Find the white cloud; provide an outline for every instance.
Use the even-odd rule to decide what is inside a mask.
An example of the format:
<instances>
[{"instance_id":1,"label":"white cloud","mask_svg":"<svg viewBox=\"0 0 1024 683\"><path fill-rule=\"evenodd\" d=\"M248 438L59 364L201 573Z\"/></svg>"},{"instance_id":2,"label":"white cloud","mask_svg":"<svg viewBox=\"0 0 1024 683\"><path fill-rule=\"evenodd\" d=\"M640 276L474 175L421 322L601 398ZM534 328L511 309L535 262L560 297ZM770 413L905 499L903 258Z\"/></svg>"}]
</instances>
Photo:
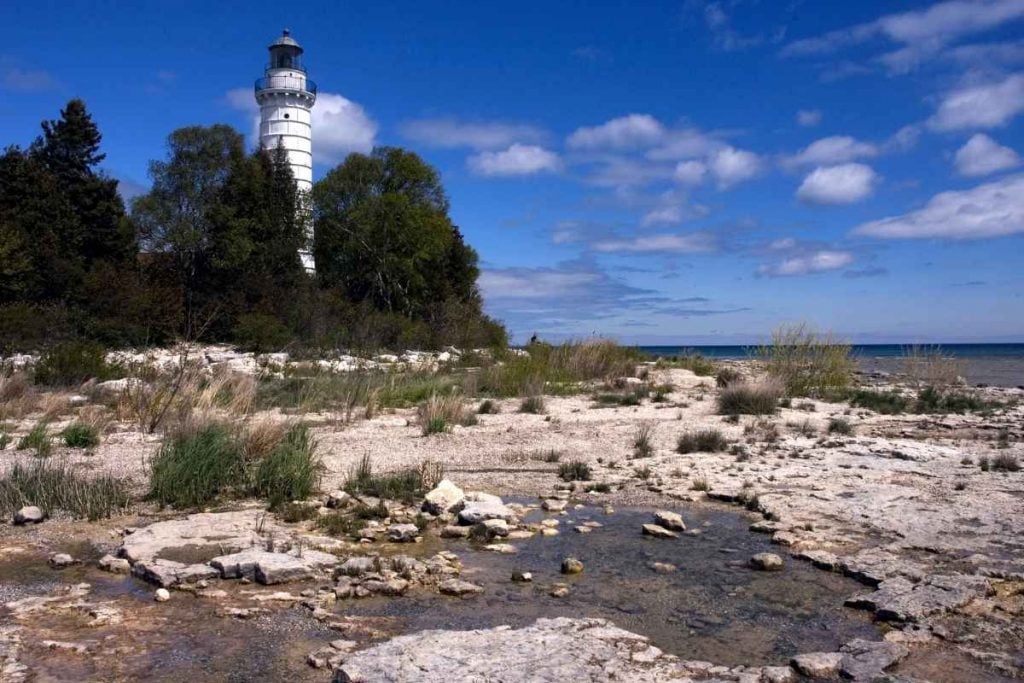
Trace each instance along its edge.
<instances>
[{"instance_id":1,"label":"white cloud","mask_svg":"<svg viewBox=\"0 0 1024 683\"><path fill-rule=\"evenodd\" d=\"M676 224L681 223L684 219L683 207L679 205L670 205L654 209L645 214L642 220L642 226L647 227L652 225L665 224Z\"/></svg>"},{"instance_id":2,"label":"white cloud","mask_svg":"<svg viewBox=\"0 0 1024 683\"><path fill-rule=\"evenodd\" d=\"M313 162L320 164L331 164L340 162L350 152L367 153L373 149L378 127L361 106L339 94L320 92L311 113ZM259 121L258 108L250 88L237 88L227 92L225 98L231 107L252 115L253 129L250 134L254 145L259 143Z\"/></svg>"},{"instance_id":3,"label":"white cloud","mask_svg":"<svg viewBox=\"0 0 1024 683\"><path fill-rule=\"evenodd\" d=\"M577 271L560 271L539 269L522 272L526 269L508 269L503 271L493 270L485 270L480 275L479 284L486 299L546 299L556 294L579 290L596 283L602 278L597 272Z\"/></svg>"},{"instance_id":4,"label":"white cloud","mask_svg":"<svg viewBox=\"0 0 1024 683\"><path fill-rule=\"evenodd\" d=\"M559 156L555 153L536 145L525 145L516 143L501 151L488 151L482 152L469 158L467 163L472 171L480 175L489 176L519 176L530 175L543 172L554 172L560 170L561 164Z\"/></svg>"},{"instance_id":5,"label":"white cloud","mask_svg":"<svg viewBox=\"0 0 1024 683\"><path fill-rule=\"evenodd\" d=\"M813 127L819 125L822 119L822 112L819 110L798 110L796 119L798 124L803 127Z\"/></svg>"},{"instance_id":6,"label":"white cloud","mask_svg":"<svg viewBox=\"0 0 1024 683\"><path fill-rule=\"evenodd\" d=\"M727 146L713 153L709 160L712 173L717 177L719 189L725 189L756 176L761 171L761 160L757 155L751 152Z\"/></svg>"},{"instance_id":7,"label":"white cloud","mask_svg":"<svg viewBox=\"0 0 1024 683\"><path fill-rule=\"evenodd\" d=\"M967 190L944 192L934 196L924 207L916 211L863 224L854 229L853 234L896 239L933 238L960 240L987 238L1024 233L1024 175L1015 175Z\"/></svg>"},{"instance_id":8,"label":"white cloud","mask_svg":"<svg viewBox=\"0 0 1024 683\"><path fill-rule=\"evenodd\" d=\"M1019 0L948 0L923 9L885 15L873 21L830 32L823 35L790 43L783 51L784 55L822 54L881 38L902 46L883 55L878 59L893 73L907 73L928 59L941 54L945 46L965 36L993 29L1003 24L1024 18L1024 4Z\"/></svg>"},{"instance_id":9,"label":"white cloud","mask_svg":"<svg viewBox=\"0 0 1024 683\"><path fill-rule=\"evenodd\" d=\"M625 116L616 118L598 126L577 128L568 138L567 143L570 148L579 149L629 149L651 145L661 140L666 132L664 126L652 116L645 114L630 114Z\"/></svg>"},{"instance_id":10,"label":"white cloud","mask_svg":"<svg viewBox=\"0 0 1024 683\"><path fill-rule=\"evenodd\" d=\"M874 144L859 141L849 136L831 136L817 140L796 154L784 159L782 164L789 167L809 165L827 165L844 163L861 158L870 158L876 156L879 150Z\"/></svg>"},{"instance_id":11,"label":"white cloud","mask_svg":"<svg viewBox=\"0 0 1024 683\"><path fill-rule=\"evenodd\" d=\"M800 200L810 204L831 205L850 204L863 199L870 195L877 178L876 173L867 165L856 163L849 163L835 166L819 167L807 175L798 189L796 195Z\"/></svg>"},{"instance_id":12,"label":"white cloud","mask_svg":"<svg viewBox=\"0 0 1024 683\"><path fill-rule=\"evenodd\" d=\"M405 137L428 146L443 148L467 147L482 150L506 148L514 143L531 143L543 141L544 131L529 125L495 122L472 122L462 121L452 118L435 118L409 121L400 126L401 134Z\"/></svg>"},{"instance_id":13,"label":"white cloud","mask_svg":"<svg viewBox=\"0 0 1024 683\"><path fill-rule=\"evenodd\" d=\"M702 183L707 172L707 167L703 162L694 160L679 162L676 167L673 176L676 181L684 185L695 186Z\"/></svg>"},{"instance_id":14,"label":"white cloud","mask_svg":"<svg viewBox=\"0 0 1024 683\"><path fill-rule=\"evenodd\" d=\"M1024 110L1024 72L1009 76L1002 81L981 85L970 86L955 90L946 95L935 114L927 122L931 128L942 131L975 128L991 128L1001 126L1007 123Z\"/></svg>"},{"instance_id":15,"label":"white cloud","mask_svg":"<svg viewBox=\"0 0 1024 683\"><path fill-rule=\"evenodd\" d=\"M845 267L854 261L854 255L848 251L826 250L821 250L815 252L786 259L778 263L763 265L758 269L758 274L772 276L793 276L837 270Z\"/></svg>"},{"instance_id":16,"label":"white cloud","mask_svg":"<svg viewBox=\"0 0 1024 683\"><path fill-rule=\"evenodd\" d=\"M646 152L645 156L651 160L662 161L670 161L692 159L706 156L725 145L712 134L705 133L695 128L681 128L667 131L663 138L656 147Z\"/></svg>"},{"instance_id":17,"label":"white cloud","mask_svg":"<svg viewBox=\"0 0 1024 683\"><path fill-rule=\"evenodd\" d=\"M592 245L593 251L608 253L672 253L676 254L709 252L714 250L715 246L713 237L706 233L692 233L687 235L675 234L666 234L636 237L631 239L610 239L596 242Z\"/></svg>"},{"instance_id":18,"label":"white cloud","mask_svg":"<svg viewBox=\"0 0 1024 683\"><path fill-rule=\"evenodd\" d=\"M955 165L959 173L964 176L981 176L1017 167L1021 162L1019 155L1011 148L1000 145L987 135L979 133L971 137L957 152L955 156Z\"/></svg>"}]
</instances>

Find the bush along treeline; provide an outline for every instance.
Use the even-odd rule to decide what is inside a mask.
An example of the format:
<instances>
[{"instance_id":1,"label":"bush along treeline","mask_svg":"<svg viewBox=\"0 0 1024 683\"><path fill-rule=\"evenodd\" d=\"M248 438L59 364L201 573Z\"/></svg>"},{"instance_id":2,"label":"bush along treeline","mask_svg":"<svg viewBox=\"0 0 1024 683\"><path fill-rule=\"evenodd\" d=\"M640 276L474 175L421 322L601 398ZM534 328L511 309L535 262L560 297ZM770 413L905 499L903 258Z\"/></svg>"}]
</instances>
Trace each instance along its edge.
<instances>
[{"instance_id":1,"label":"bush along treeline","mask_svg":"<svg viewBox=\"0 0 1024 683\"><path fill-rule=\"evenodd\" d=\"M283 148L246 152L243 136L227 125L182 128L169 135L166 159L150 162L151 191L135 198L128 211L114 180L102 173L101 133L80 99L70 101L56 120L42 123L42 134L28 148L8 147L0 157L0 353L40 349L62 341L88 340L110 346L161 345L180 339L234 343L251 350L354 348L358 350L504 346L508 340L503 326L482 313L477 255L448 216L449 204L437 171L413 153L398 148L377 148L370 155L353 154L316 184L310 197L299 194ZM313 248L317 265L316 276L306 273L298 254L304 245ZM315 222L315 244L305 245L303 215Z\"/></svg>"}]
</instances>

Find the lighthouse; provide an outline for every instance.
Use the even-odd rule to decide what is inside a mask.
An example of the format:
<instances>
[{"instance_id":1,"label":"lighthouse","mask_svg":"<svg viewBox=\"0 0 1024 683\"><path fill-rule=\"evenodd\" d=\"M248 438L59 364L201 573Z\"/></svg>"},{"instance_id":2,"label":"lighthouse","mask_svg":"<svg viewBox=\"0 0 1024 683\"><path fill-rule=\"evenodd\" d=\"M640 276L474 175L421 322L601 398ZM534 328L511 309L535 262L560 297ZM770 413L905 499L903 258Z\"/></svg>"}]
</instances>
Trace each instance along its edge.
<instances>
[{"instance_id":1,"label":"lighthouse","mask_svg":"<svg viewBox=\"0 0 1024 683\"><path fill-rule=\"evenodd\" d=\"M263 77L255 81L255 99L260 108L260 143L263 148L273 151L279 144L284 148L299 191L301 205L300 209L305 238L300 254L303 265L309 273L314 271L314 263L312 255L313 229L308 202L312 184L312 146L311 111L317 96L316 84L308 79L302 60L303 49L286 28L280 37L269 46L270 57Z\"/></svg>"}]
</instances>

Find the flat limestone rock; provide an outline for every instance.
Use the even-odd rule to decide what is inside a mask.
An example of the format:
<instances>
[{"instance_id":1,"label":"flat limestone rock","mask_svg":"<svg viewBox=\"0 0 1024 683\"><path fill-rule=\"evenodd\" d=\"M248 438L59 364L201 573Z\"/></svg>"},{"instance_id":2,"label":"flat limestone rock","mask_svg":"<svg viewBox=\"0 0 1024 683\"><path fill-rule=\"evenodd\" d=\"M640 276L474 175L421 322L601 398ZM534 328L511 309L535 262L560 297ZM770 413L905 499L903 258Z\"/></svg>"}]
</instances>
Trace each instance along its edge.
<instances>
[{"instance_id":1,"label":"flat limestone rock","mask_svg":"<svg viewBox=\"0 0 1024 683\"><path fill-rule=\"evenodd\" d=\"M262 509L193 514L183 518L162 521L134 530L124 537L119 555L133 563L158 557L166 551L183 548L193 550L208 548L214 551L211 555L238 552L264 543L267 537L285 538L289 536L288 529L278 523Z\"/></svg>"},{"instance_id":2,"label":"flat limestone rock","mask_svg":"<svg viewBox=\"0 0 1024 683\"><path fill-rule=\"evenodd\" d=\"M654 513L654 517L655 523L664 528L674 531L684 531L686 526L681 516L677 513L664 510L659 510Z\"/></svg>"},{"instance_id":3,"label":"flat limestone rock","mask_svg":"<svg viewBox=\"0 0 1024 683\"><path fill-rule=\"evenodd\" d=\"M513 512L498 499L468 500L468 497L459 513L459 520L462 525L473 525L489 519L498 519L511 520L514 516Z\"/></svg>"},{"instance_id":4,"label":"flat limestone rock","mask_svg":"<svg viewBox=\"0 0 1024 683\"><path fill-rule=\"evenodd\" d=\"M982 577L965 575L938 575L918 583L899 577L882 581L875 592L850 598L846 605L874 611L878 619L889 621L916 622L928 616L960 607L976 598L985 596L989 590L989 582Z\"/></svg>"},{"instance_id":5,"label":"flat limestone rock","mask_svg":"<svg viewBox=\"0 0 1024 683\"><path fill-rule=\"evenodd\" d=\"M317 570L337 565L341 561L336 556L318 551L304 550L300 556L297 552L281 553L250 549L245 551L215 558L209 564L219 571L224 579L241 578L249 578L266 585L270 585L308 578Z\"/></svg>"},{"instance_id":6,"label":"flat limestone rock","mask_svg":"<svg viewBox=\"0 0 1024 683\"><path fill-rule=\"evenodd\" d=\"M812 678L833 678L838 671L845 655L837 652L826 653L822 652L799 654L792 659L791 664L799 673Z\"/></svg>"},{"instance_id":7,"label":"flat limestone rock","mask_svg":"<svg viewBox=\"0 0 1024 683\"><path fill-rule=\"evenodd\" d=\"M663 527L657 524L643 524L642 527L643 534L658 538L671 539L678 538L678 534Z\"/></svg>"},{"instance_id":8,"label":"flat limestone rock","mask_svg":"<svg viewBox=\"0 0 1024 683\"><path fill-rule=\"evenodd\" d=\"M465 492L448 479L443 479L437 486L426 494L422 506L423 511L436 515L456 510L465 497Z\"/></svg>"},{"instance_id":9,"label":"flat limestone rock","mask_svg":"<svg viewBox=\"0 0 1024 683\"><path fill-rule=\"evenodd\" d=\"M508 626L472 631L432 630L401 636L348 656L335 674L334 683L356 683L386 681L416 681L422 683L450 683L454 681L499 681L503 683L552 682L596 683L611 682L649 683L687 680L686 672L679 667L675 658L650 645L647 638L618 628L607 619L540 619L526 628L512 629Z\"/></svg>"},{"instance_id":10,"label":"flat limestone rock","mask_svg":"<svg viewBox=\"0 0 1024 683\"><path fill-rule=\"evenodd\" d=\"M840 667L840 674L844 679L857 682L864 681L875 681L884 677L884 671L888 668L901 660L909 654L908 648L901 644L884 641L871 641L856 639L842 646L841 650L843 657Z\"/></svg>"},{"instance_id":11,"label":"flat limestone rock","mask_svg":"<svg viewBox=\"0 0 1024 683\"><path fill-rule=\"evenodd\" d=\"M201 580L216 578L219 573L216 569L204 564L186 564L165 559L139 560L132 566L131 573L138 578L161 587L165 588L181 584L195 583Z\"/></svg>"}]
</instances>

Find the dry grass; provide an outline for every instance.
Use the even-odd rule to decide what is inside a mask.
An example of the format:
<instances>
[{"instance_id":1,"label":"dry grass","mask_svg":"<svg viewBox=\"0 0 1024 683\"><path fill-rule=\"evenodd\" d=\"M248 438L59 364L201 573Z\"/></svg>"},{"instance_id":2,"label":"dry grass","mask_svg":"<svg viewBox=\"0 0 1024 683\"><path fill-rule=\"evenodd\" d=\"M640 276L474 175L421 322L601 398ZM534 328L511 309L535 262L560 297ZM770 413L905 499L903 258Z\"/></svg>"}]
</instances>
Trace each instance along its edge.
<instances>
[{"instance_id":1,"label":"dry grass","mask_svg":"<svg viewBox=\"0 0 1024 683\"><path fill-rule=\"evenodd\" d=\"M434 394L418 407L417 414L422 434L427 435L451 431L453 426L462 422L464 418L464 407L462 399L456 392L445 395Z\"/></svg>"},{"instance_id":2,"label":"dry grass","mask_svg":"<svg viewBox=\"0 0 1024 683\"><path fill-rule=\"evenodd\" d=\"M37 410L39 401L39 394L32 386L26 374L19 371L8 373L0 370L0 421L9 420L20 420Z\"/></svg>"},{"instance_id":3,"label":"dry grass","mask_svg":"<svg viewBox=\"0 0 1024 683\"><path fill-rule=\"evenodd\" d=\"M40 395L37 407L42 413L44 421L52 421L71 412L71 404L68 394L57 392L48 392Z\"/></svg>"},{"instance_id":4,"label":"dry grass","mask_svg":"<svg viewBox=\"0 0 1024 683\"><path fill-rule=\"evenodd\" d=\"M782 382L774 377L770 378L758 384L754 384L743 382L732 384L720 391L718 397L718 413L725 415L768 415L774 413L785 390Z\"/></svg>"},{"instance_id":5,"label":"dry grass","mask_svg":"<svg viewBox=\"0 0 1024 683\"><path fill-rule=\"evenodd\" d=\"M243 373L228 371L218 373L200 388L196 387L198 393L193 402L195 408L205 411L221 408L231 415L238 416L249 414L255 401L257 384L255 379L251 376Z\"/></svg>"},{"instance_id":6,"label":"dry grass","mask_svg":"<svg viewBox=\"0 0 1024 683\"><path fill-rule=\"evenodd\" d=\"M783 385L788 396L825 396L846 389L851 382L854 365L851 355L851 346L830 334L819 334L804 324L780 326L773 332L771 343L758 348L756 354L765 364L768 374L779 379Z\"/></svg>"},{"instance_id":7,"label":"dry grass","mask_svg":"<svg viewBox=\"0 0 1024 683\"><path fill-rule=\"evenodd\" d=\"M652 456L654 453L653 436L654 438L654 427L652 423L646 422L638 426L633 438L633 458L644 458Z\"/></svg>"},{"instance_id":8,"label":"dry grass","mask_svg":"<svg viewBox=\"0 0 1024 683\"><path fill-rule=\"evenodd\" d=\"M947 388L958 383L963 373L963 365L961 361L943 352L940 347L930 346L915 346L905 348L903 358L903 368L910 382L917 388L929 386L939 389Z\"/></svg>"}]
</instances>

